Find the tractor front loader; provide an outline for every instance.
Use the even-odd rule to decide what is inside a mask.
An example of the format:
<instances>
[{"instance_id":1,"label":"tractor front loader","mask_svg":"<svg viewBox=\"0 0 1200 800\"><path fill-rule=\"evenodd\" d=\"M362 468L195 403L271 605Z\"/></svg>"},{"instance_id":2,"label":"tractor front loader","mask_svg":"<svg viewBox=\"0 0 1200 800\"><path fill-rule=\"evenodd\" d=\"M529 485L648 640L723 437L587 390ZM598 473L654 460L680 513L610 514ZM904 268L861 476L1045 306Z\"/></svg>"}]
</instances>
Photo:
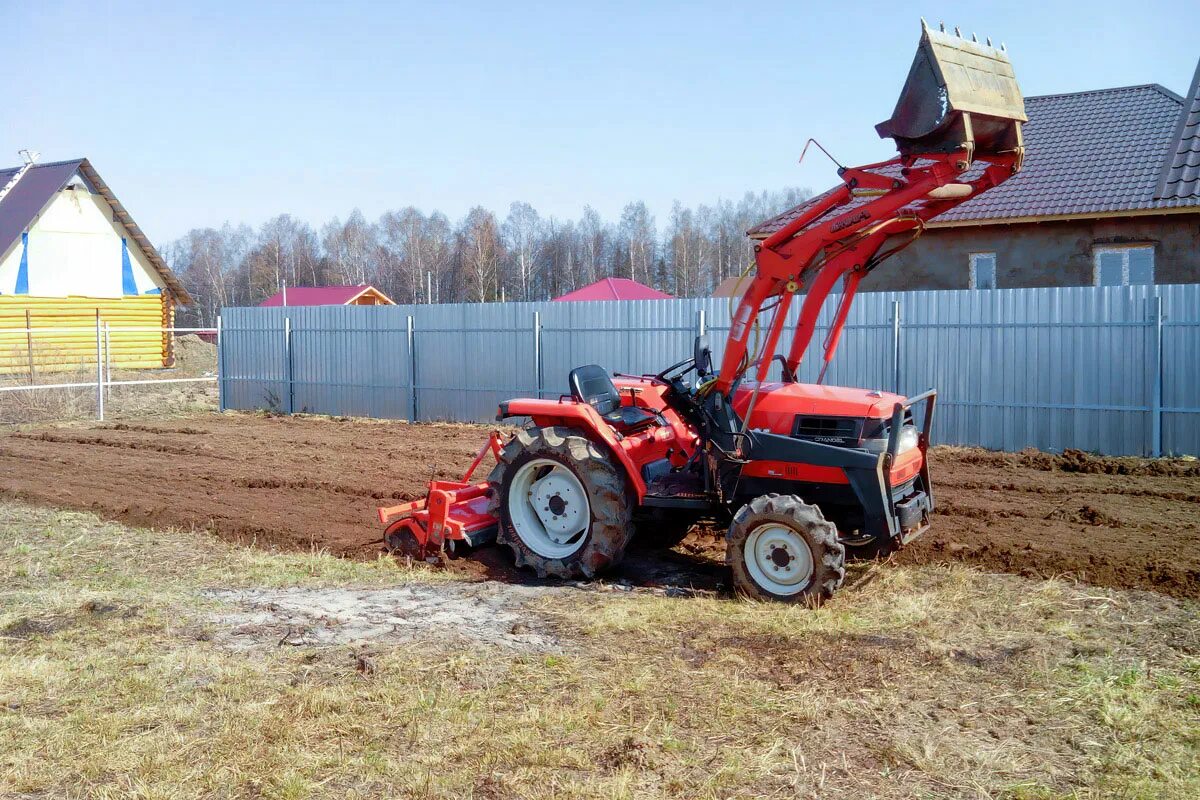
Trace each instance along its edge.
<instances>
[{"instance_id":1,"label":"tractor front loader","mask_svg":"<svg viewBox=\"0 0 1200 800\"><path fill-rule=\"evenodd\" d=\"M820 603L841 586L847 556L873 557L899 548L927 530L934 503L927 456L937 392L907 398L886 392L823 385L824 367L816 384L797 382L800 365L812 341L821 307L838 281L844 285L832 326L824 342L824 365L832 359L858 286L882 261L916 239L929 219L1007 180L1022 168L1024 103L1005 51L922 24L920 45L892 117L877 127L879 135L895 140L899 156L884 162L839 170L841 184L771 222L755 249L755 270L735 312L717 368L705 336L697 337L692 355L654 375L613 377L598 365L579 366L569 374L570 395L555 399L514 399L501 403L497 419L526 419L529 425L504 441L495 434L479 455L492 448L498 462L485 482L434 482L428 500L380 511L389 546L416 555L495 537L540 576L591 577L618 563L638 528L674 542L701 518L727 525L727 558L736 590L753 598ZM786 353L778 352L789 308L800 295L799 320ZM769 369L778 362L782 380L768 381Z\"/></svg>"}]
</instances>

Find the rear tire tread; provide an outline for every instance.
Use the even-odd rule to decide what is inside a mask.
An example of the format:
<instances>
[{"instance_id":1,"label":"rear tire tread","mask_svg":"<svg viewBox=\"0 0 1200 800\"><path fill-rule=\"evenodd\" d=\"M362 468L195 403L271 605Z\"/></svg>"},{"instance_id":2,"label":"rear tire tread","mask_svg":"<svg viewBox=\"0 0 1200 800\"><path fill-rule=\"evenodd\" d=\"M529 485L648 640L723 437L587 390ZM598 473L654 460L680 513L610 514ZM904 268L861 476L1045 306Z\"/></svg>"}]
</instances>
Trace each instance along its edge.
<instances>
[{"instance_id":1,"label":"rear tire tread","mask_svg":"<svg viewBox=\"0 0 1200 800\"><path fill-rule=\"evenodd\" d=\"M551 576L567 579L579 577L589 578L618 564L622 558L633 531L632 514L625 477L612 462L607 453L574 428L547 427L519 430L502 451L497 464L488 477L489 511L499 519L497 542L511 548L517 567L532 568L540 578ZM551 559L538 555L524 544L507 518L504 504L510 467L524 455L558 460L575 472L587 490L592 518L584 547L569 556Z\"/></svg>"}]
</instances>

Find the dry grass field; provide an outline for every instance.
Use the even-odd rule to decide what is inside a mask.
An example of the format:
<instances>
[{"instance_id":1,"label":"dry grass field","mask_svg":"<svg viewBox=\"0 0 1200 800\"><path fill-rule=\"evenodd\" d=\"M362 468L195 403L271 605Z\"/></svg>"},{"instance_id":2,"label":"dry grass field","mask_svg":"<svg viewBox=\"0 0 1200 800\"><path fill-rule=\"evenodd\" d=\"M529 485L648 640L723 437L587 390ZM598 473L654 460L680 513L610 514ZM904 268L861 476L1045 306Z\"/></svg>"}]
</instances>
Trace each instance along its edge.
<instances>
[{"instance_id":1,"label":"dry grass field","mask_svg":"<svg viewBox=\"0 0 1200 800\"><path fill-rule=\"evenodd\" d=\"M0 510L0 798L194 798L627 798L840 797L1183 798L1200 797L1200 614L1194 602L1149 592L986 573L963 565L859 566L835 600L817 611L607 584L534 586L474 580L459 572L406 567L388 559L342 559L320 552L273 552L237 546L198 529L138 529L83 513L5 501Z\"/></svg>"}]
</instances>

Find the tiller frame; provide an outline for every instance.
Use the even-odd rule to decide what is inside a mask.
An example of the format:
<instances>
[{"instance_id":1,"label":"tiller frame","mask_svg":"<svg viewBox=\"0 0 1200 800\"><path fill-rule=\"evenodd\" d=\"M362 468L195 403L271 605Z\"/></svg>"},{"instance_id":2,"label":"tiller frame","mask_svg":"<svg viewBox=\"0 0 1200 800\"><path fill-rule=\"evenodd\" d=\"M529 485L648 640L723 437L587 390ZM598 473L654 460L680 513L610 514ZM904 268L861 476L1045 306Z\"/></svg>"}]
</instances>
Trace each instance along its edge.
<instances>
[{"instance_id":1,"label":"tiller frame","mask_svg":"<svg viewBox=\"0 0 1200 800\"><path fill-rule=\"evenodd\" d=\"M426 498L394 506L377 508L380 524L385 524L384 541L388 551L420 559L440 554L445 548L453 552L459 541L474 547L494 539L497 517L488 510L488 481L471 483L471 478L489 450L498 461L505 443L500 431L492 431L459 481L433 480Z\"/></svg>"}]
</instances>

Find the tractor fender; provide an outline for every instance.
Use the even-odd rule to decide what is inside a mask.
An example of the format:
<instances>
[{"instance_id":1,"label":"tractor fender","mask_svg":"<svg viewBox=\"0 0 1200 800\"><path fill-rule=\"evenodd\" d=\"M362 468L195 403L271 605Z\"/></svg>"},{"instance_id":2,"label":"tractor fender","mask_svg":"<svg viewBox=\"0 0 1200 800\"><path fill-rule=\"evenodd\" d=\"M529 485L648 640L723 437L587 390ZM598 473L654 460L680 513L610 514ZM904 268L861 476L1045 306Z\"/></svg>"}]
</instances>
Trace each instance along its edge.
<instances>
[{"instance_id":1,"label":"tractor fender","mask_svg":"<svg viewBox=\"0 0 1200 800\"><path fill-rule=\"evenodd\" d=\"M530 417L537 427L560 425L581 430L597 443L603 445L614 455L625 472L640 504L648 490L638 467L626 451L616 433L590 405L569 400L515 399L500 403L497 417L498 421L513 417Z\"/></svg>"}]
</instances>

